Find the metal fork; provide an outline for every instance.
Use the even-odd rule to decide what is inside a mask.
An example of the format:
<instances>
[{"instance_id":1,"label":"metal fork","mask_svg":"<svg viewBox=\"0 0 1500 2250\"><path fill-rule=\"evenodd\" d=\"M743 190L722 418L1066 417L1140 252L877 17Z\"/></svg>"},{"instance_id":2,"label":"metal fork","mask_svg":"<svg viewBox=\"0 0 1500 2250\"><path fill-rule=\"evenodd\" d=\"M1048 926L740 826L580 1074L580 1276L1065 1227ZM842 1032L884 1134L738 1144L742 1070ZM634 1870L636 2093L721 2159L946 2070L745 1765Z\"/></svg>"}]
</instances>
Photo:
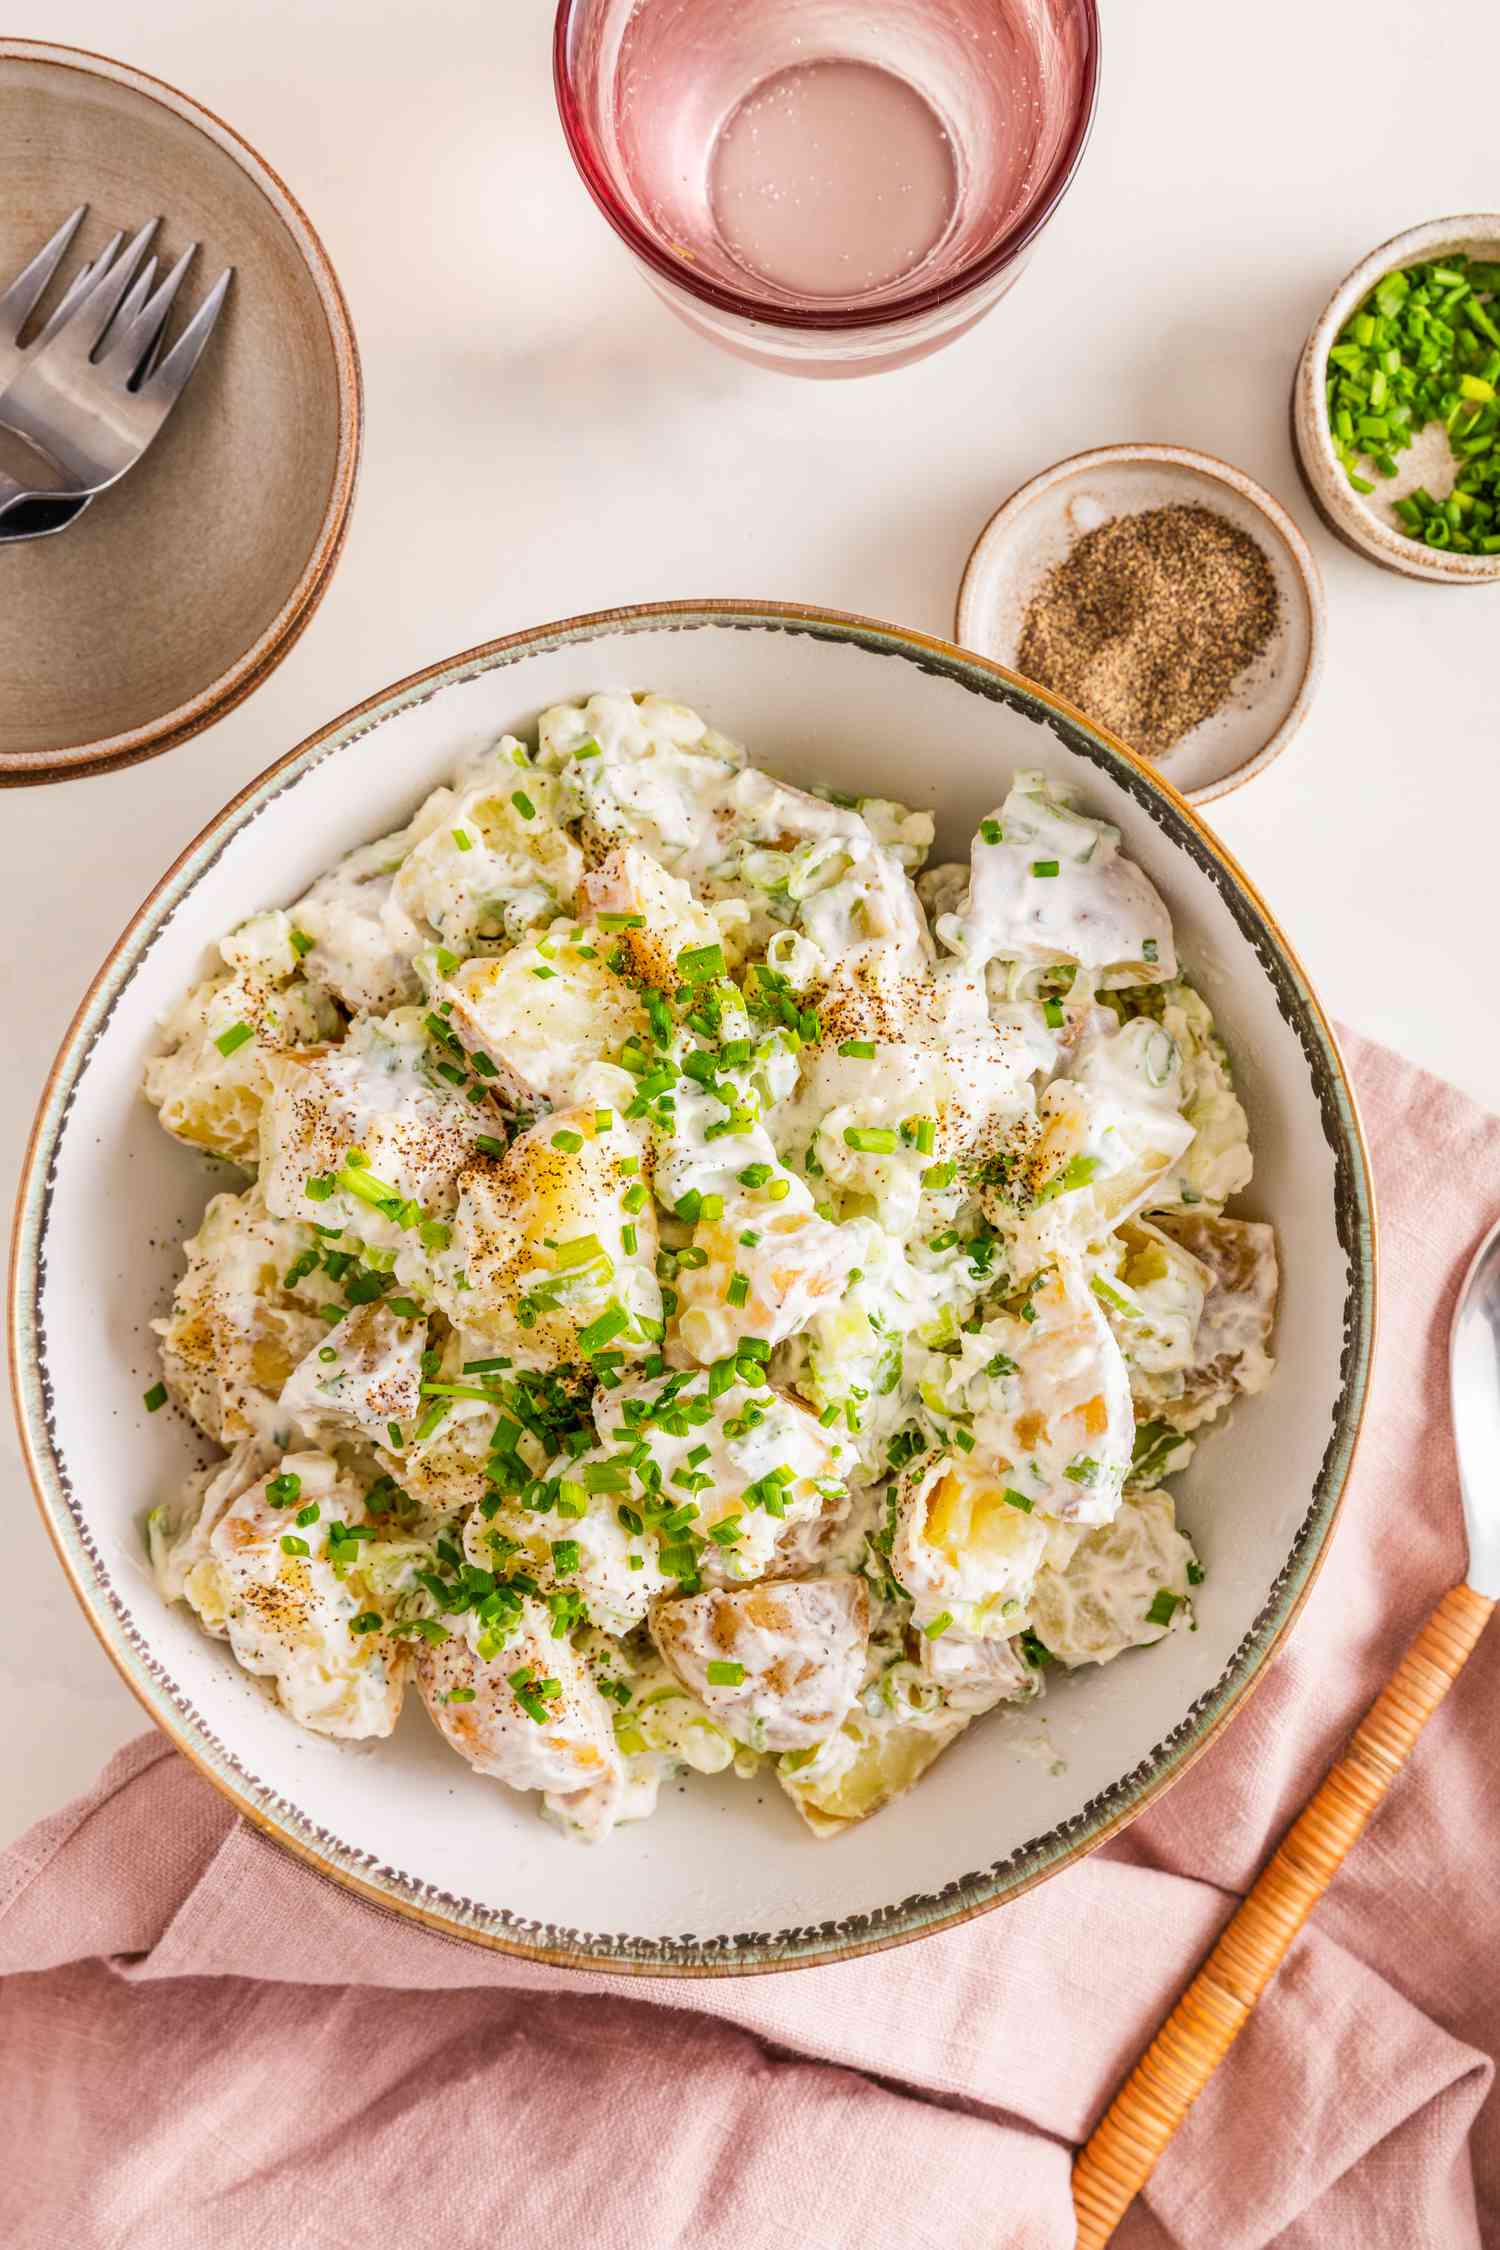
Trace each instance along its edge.
<instances>
[{"instance_id":1,"label":"metal fork","mask_svg":"<svg viewBox=\"0 0 1500 2250\"><path fill-rule=\"evenodd\" d=\"M21 332L52 279L88 208L81 204L0 296L0 398L22 362ZM92 503L86 497L16 502L0 524L0 544L50 535L67 527ZM80 269L42 330L26 349L34 350L56 333L92 282L109 269L124 240L122 232L116 232L95 260Z\"/></svg>"},{"instance_id":2,"label":"metal fork","mask_svg":"<svg viewBox=\"0 0 1500 2250\"><path fill-rule=\"evenodd\" d=\"M156 226L153 220L102 271L99 259L74 286L35 346L24 352L0 398L0 423L31 445L50 471L45 481L26 483L0 473L0 531L9 512L29 503L80 501L110 487L134 465L157 435L197 366L227 295L232 269L225 269L173 348L155 363L165 323L197 245L192 246L158 285L156 260L145 255ZM71 239L70 221L6 294L32 309Z\"/></svg>"}]
</instances>

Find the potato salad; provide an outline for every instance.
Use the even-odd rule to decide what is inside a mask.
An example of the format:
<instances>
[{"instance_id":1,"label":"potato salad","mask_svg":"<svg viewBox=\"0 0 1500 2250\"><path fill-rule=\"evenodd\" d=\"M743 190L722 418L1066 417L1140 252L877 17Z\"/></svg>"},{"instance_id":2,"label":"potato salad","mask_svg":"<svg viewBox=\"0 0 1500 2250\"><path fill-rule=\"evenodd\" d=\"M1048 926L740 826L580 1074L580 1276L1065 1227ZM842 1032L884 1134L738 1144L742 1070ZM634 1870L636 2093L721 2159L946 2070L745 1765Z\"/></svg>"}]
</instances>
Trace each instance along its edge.
<instances>
[{"instance_id":1,"label":"potato salad","mask_svg":"<svg viewBox=\"0 0 1500 2250\"><path fill-rule=\"evenodd\" d=\"M1200 1569L1164 1484L1238 1395L1267 1384L1278 1269L1271 1229L1225 1209L1252 1177L1246 1118L1208 1008L1178 963L1168 908L1108 825L1039 772L1016 772L961 863L927 867L933 819L889 800L792 787L679 703L612 692L544 712L533 745L509 735L466 762L409 820L223 939L214 970L169 1013L144 1088L170 1134L234 1168L204 1212L160 1332L162 1384L216 1455L148 1519L154 1573L300 1726L345 1740L390 1735L411 1689L455 1754L588 1840L652 1811L662 1780L689 1772L773 1775L812 1834L829 1837L893 1800L983 1715L1191 1625Z\"/></svg>"}]
</instances>

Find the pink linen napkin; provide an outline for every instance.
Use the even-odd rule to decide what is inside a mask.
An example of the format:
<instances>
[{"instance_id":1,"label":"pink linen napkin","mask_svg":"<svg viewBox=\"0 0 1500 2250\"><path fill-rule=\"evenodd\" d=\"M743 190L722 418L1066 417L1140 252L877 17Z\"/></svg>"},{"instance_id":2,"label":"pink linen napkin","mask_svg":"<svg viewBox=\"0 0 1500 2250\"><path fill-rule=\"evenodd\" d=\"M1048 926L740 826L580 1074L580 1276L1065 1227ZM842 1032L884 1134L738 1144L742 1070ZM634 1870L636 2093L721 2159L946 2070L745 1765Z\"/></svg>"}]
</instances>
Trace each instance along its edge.
<instances>
[{"instance_id":1,"label":"pink linen napkin","mask_svg":"<svg viewBox=\"0 0 1500 2250\"><path fill-rule=\"evenodd\" d=\"M0 1862L0 2074L8 2150L0 2166L0 2242L26 2250L408 2250L428 2244L619 2250L1061 2250L1072 2241L1070 2155L1430 1606L1463 1571L1464 1547L1446 1404L1445 1343L1453 1290L1473 1243L1500 1210L1500 1122L1383 1050L1349 1038L1380 1197L1384 1300L1374 1388L1356 1470L1331 1558L1286 1646L1242 1719L1149 1816L1076 1868L970 1926L865 1960L778 1976L707 1982L631 1981L549 1970L436 1936L347 1895L257 1835L156 1735L123 1750L88 1797L38 1826ZM1415 1758L1119 2234L1122 2250L1464 2250L1500 2238L1500 2133L1489 2097L1500 2008L1500 1831L1487 1755L1500 1699L1500 1628L1485 1637Z\"/></svg>"}]
</instances>

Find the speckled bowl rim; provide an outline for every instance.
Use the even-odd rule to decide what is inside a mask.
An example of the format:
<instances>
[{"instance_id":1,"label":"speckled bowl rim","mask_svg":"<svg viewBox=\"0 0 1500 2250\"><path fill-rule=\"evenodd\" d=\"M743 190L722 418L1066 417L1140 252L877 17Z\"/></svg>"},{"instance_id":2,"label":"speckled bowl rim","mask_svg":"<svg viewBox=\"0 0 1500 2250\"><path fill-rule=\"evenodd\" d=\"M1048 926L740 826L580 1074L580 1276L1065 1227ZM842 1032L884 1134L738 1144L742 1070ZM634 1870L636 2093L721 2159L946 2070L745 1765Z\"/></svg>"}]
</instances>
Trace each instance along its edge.
<instances>
[{"instance_id":1,"label":"speckled bowl rim","mask_svg":"<svg viewBox=\"0 0 1500 2250\"><path fill-rule=\"evenodd\" d=\"M206 107L159 78L92 51L39 40L4 37L0 39L0 61L35 61L109 80L158 103L201 132L251 180L276 212L314 281L327 325L339 393L338 441L328 502L304 567L272 621L223 673L185 702L124 732L52 751L0 753L0 787L57 782L122 768L177 747L232 710L268 678L294 645L324 596L345 543L363 444L363 385L358 349L347 304L328 254L305 212L279 175L249 142Z\"/></svg>"},{"instance_id":2,"label":"speckled bowl rim","mask_svg":"<svg viewBox=\"0 0 1500 2250\"><path fill-rule=\"evenodd\" d=\"M443 1935L558 1966L640 1976L745 1974L847 1960L953 1926L1012 1899L1078 1860L1141 1813L1200 1756L1255 1686L1314 1582L1338 1513L1364 1409L1374 1328L1376 1291L1373 1188L1358 1111L1333 1032L1297 959L1255 891L1215 837L1168 784L1080 713L990 660L923 634L858 616L782 603L691 599L603 611L516 633L423 669L344 713L264 772L225 807L172 865L106 958L63 1040L41 1098L18 1190L9 1305L13 1393L23 1453L47 1530L91 1624L118 1671L163 1732L246 1819L322 1875ZM863 1915L780 1931L663 1938L559 1929L446 1894L409 1872L379 1865L330 1834L242 1766L145 1645L113 1585L58 1451L42 1330L41 1285L57 1152L76 1088L121 996L165 926L235 837L320 763L441 690L530 656L623 634L704 629L812 637L906 663L1050 728L1068 748L1111 776L1212 882L1260 960L1310 1071L1335 1167L1335 1225L1349 1264L1339 1398L1307 1514L1264 1605L1218 1680L1144 1760L1071 1818L988 1867Z\"/></svg>"},{"instance_id":3,"label":"speckled bowl rim","mask_svg":"<svg viewBox=\"0 0 1500 2250\"><path fill-rule=\"evenodd\" d=\"M1264 517L1286 552L1306 598L1309 617L1309 652L1293 701L1284 718L1260 749L1222 778L1195 789L1172 792L1192 805L1204 805L1226 796L1268 768L1301 728L1320 682L1326 650L1327 606L1321 573L1311 549L1292 517L1266 488L1218 456L1169 444L1140 441L1111 444L1081 451L1060 460L1019 487L990 518L972 547L959 587L955 611L955 637L960 646L984 653L966 631L966 610L977 610L979 581L987 550L1040 498L1055 485L1082 472L1142 461L1194 470L1228 486ZM1098 729L1109 742L1119 740L1106 730ZM1038 685L1037 692L1057 700Z\"/></svg>"},{"instance_id":4,"label":"speckled bowl rim","mask_svg":"<svg viewBox=\"0 0 1500 2250\"><path fill-rule=\"evenodd\" d=\"M1500 580L1500 556L1474 556L1434 549L1397 533L1368 510L1351 490L1333 448L1326 407L1327 354L1350 313L1387 272L1483 241L1500 245L1500 213L1469 213L1428 221L1388 238L1352 268L1339 285L1306 341L1294 383L1292 424L1295 454L1309 497L1327 527L1347 545L1396 574L1427 584L1484 586ZM1309 432L1316 446L1316 464L1305 457Z\"/></svg>"}]
</instances>

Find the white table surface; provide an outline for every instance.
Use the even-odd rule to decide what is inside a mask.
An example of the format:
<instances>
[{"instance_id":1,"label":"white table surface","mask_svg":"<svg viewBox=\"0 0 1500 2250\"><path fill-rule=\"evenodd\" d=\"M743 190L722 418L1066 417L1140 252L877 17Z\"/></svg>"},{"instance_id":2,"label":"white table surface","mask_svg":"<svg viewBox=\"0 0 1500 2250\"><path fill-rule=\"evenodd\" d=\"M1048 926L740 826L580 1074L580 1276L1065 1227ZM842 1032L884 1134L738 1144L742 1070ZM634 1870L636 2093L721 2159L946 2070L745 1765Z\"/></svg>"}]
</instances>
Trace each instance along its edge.
<instances>
[{"instance_id":1,"label":"white table surface","mask_svg":"<svg viewBox=\"0 0 1500 2250\"><path fill-rule=\"evenodd\" d=\"M1082 171L1014 295L965 339L919 366L861 382L813 385L743 367L677 325L643 286L576 180L554 118L548 0L164 0L122 18L113 0L51 0L35 32L124 58L182 87L234 124L286 178L319 229L349 295L368 391L364 469L345 557L320 611L281 669L247 704L187 746L133 771L0 796L0 1011L8 1050L0 1104L0 1175L13 1180L45 1069L90 975L160 871L228 796L315 726L409 670L492 636L573 612L648 598L725 595L805 599L948 633L964 557L990 511L1019 483L1066 452L1116 439L1175 441L1223 455L1268 484L1307 531L1325 572L1331 615L1329 668L1311 722L1273 770L1213 810L1215 824L1267 896L1333 1012L1500 1107L1500 1042L1491 965L1500 823L1500 590L1426 588L1389 577L1332 542L1305 503L1288 448L1287 395L1300 343L1338 278L1368 248L1409 223L1500 202L1482 110L1434 135L1415 96L1433 48L1460 41L1467 85L1500 77L1500 14L1471 0L1264 0L1251 20L1199 0L1106 0L1102 108ZM8 1424L1 1439L0 1843L86 1785L107 1755L146 1722L79 1613L50 1552Z\"/></svg>"}]
</instances>

